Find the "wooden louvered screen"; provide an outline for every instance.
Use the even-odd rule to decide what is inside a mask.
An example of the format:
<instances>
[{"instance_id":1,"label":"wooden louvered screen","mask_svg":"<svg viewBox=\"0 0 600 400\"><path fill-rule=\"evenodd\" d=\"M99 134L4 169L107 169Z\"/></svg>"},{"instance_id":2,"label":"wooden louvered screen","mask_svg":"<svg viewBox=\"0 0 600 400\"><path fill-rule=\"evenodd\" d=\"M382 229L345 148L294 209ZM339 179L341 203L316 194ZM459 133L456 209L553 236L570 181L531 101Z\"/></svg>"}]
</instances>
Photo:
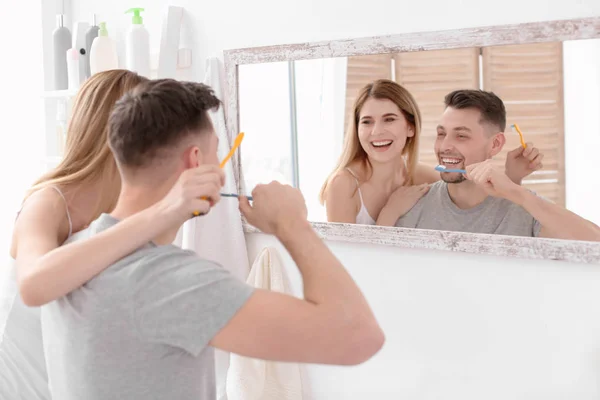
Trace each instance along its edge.
<instances>
[{"instance_id":1,"label":"wooden louvered screen","mask_svg":"<svg viewBox=\"0 0 600 400\"><path fill-rule=\"evenodd\" d=\"M422 118L422 129L420 139L419 161L432 166L437 165L437 158L434 151L434 142L437 135L437 126L444 109L444 97L450 92L457 89L476 89L480 87L479 70L479 48L464 48L459 49L419 52L399 53L395 55L395 81L405 87L414 97L420 109Z\"/></svg>"},{"instance_id":2,"label":"wooden louvered screen","mask_svg":"<svg viewBox=\"0 0 600 400\"><path fill-rule=\"evenodd\" d=\"M523 181L523 185L561 206L565 206L564 145L563 67L562 42L490 47L483 49L484 90L495 92L504 102L507 112L506 144L503 152L496 157L499 163L504 161L506 152L520 146L518 134L512 132L510 125L517 122L523 133L525 141L530 141L544 153L543 169L532 174Z\"/></svg>"},{"instance_id":3,"label":"wooden louvered screen","mask_svg":"<svg viewBox=\"0 0 600 400\"><path fill-rule=\"evenodd\" d=\"M380 55L373 55L348 57L347 62L346 95L344 126L344 134L347 130L348 120L353 111L353 105L359 90L372 81L379 79L391 79L392 75L392 69L391 64L392 54L382 54Z\"/></svg>"}]
</instances>

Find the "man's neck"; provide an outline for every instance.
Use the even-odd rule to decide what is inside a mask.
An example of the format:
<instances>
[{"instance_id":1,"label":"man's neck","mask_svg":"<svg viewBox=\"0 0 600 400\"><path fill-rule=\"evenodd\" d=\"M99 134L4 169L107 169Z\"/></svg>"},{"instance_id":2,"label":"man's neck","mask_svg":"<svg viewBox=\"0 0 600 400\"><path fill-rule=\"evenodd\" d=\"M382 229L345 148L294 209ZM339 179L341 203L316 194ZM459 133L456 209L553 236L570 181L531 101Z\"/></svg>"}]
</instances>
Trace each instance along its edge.
<instances>
[{"instance_id":1,"label":"man's neck","mask_svg":"<svg viewBox=\"0 0 600 400\"><path fill-rule=\"evenodd\" d=\"M458 183L448 183L448 193L453 203L460 209L470 209L482 203L488 196L483 189L479 187L474 183L470 181L465 181Z\"/></svg>"},{"instance_id":2,"label":"man's neck","mask_svg":"<svg viewBox=\"0 0 600 400\"><path fill-rule=\"evenodd\" d=\"M143 185L135 186L123 183L122 189L116 206L110 214L116 219L121 220L131 216L154 205L164 198L173 185L163 185L151 187ZM172 243L175 239L178 228L171 231L167 231L152 240L156 245L164 245Z\"/></svg>"}]
</instances>

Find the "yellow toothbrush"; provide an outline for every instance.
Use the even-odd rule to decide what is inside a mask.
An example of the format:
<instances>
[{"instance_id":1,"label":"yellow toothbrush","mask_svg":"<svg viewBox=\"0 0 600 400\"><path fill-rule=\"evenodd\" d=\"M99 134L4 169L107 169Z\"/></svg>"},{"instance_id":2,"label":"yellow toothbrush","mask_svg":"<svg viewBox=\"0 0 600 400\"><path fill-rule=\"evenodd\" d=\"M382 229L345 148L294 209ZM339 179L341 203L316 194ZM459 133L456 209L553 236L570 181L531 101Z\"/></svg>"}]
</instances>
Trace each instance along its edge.
<instances>
[{"instance_id":1,"label":"yellow toothbrush","mask_svg":"<svg viewBox=\"0 0 600 400\"><path fill-rule=\"evenodd\" d=\"M525 148L527 147L525 142L524 141L523 135L517 124L516 123L511 125L516 131L519 135L520 137L520 141L523 148Z\"/></svg>"},{"instance_id":2,"label":"yellow toothbrush","mask_svg":"<svg viewBox=\"0 0 600 400\"><path fill-rule=\"evenodd\" d=\"M240 132L237 136L231 149L227 156L224 158L220 164L220 168L223 168L229 160L240 145L244 137L244 132Z\"/></svg>"},{"instance_id":3,"label":"yellow toothbrush","mask_svg":"<svg viewBox=\"0 0 600 400\"><path fill-rule=\"evenodd\" d=\"M220 168L222 169L233 155L237 149L241 144L242 141L244 137L244 132L240 132L242 133L239 133L235 140L233 145L228 154L221 162L220 164ZM197 211L194 211L193 214L195 216L199 216L201 212ZM206 200L204 197L201 199Z\"/></svg>"}]
</instances>

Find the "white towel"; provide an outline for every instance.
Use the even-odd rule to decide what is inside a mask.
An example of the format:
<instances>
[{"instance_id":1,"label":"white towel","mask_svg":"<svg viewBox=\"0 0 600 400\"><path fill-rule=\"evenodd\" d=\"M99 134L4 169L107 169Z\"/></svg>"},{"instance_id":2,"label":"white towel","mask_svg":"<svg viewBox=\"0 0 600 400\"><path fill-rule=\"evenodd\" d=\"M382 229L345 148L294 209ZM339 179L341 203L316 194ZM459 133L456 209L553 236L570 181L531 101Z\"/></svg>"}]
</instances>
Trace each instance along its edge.
<instances>
[{"instance_id":1,"label":"white towel","mask_svg":"<svg viewBox=\"0 0 600 400\"><path fill-rule=\"evenodd\" d=\"M283 363L254 359L232 354L227 379L227 400L303 400L303 382L304 373L300 364L293 363ZM283 293L291 294L289 282L284 274L283 268L274 248L265 248L257 258L253 265L246 283L255 287Z\"/></svg>"},{"instance_id":2,"label":"white towel","mask_svg":"<svg viewBox=\"0 0 600 400\"><path fill-rule=\"evenodd\" d=\"M239 204L236 198L223 197L220 201L207 215L189 220L185 223L175 242L183 248L194 251L202 258L211 260L218 263L231 272L241 280L245 280L249 271L249 264L246 245L239 208ZM228 136L226 127L224 110L222 105L217 112L210 113L215 130L219 138L219 146L218 151L219 159L223 159L229 151L232 140ZM229 362L229 353L217 350L215 354L217 394L217 399L225 400L225 379ZM207 60L206 76L204 82L213 88L217 97L222 100L221 83L221 63L216 57ZM237 185L235 181L231 160L224 168L226 176L226 183L222 191L229 193L237 193Z\"/></svg>"}]
</instances>

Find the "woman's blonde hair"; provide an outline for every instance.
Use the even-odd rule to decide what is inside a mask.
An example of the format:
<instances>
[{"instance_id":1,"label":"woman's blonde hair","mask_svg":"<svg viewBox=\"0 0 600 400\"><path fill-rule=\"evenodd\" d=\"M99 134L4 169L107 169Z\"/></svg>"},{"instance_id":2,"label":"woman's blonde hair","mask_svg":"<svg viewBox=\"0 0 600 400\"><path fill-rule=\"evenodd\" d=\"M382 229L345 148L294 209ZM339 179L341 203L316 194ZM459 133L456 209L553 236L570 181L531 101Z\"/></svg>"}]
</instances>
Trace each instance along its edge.
<instances>
[{"instance_id":1,"label":"woman's blonde hair","mask_svg":"<svg viewBox=\"0 0 600 400\"><path fill-rule=\"evenodd\" d=\"M335 169L328 177L321 189L319 196L320 203L324 204L327 189L331 181L338 173L357 161L362 162L367 169L371 167L367 154L361 145L358 136L358 127L361 109L369 98L382 99L388 99L398 106L408 123L414 131L413 137L408 137L401 155L406 159L408 178L406 185L412 185L415 171L418 161L419 138L421 130L421 115L417 104L410 92L400 85L393 81L385 79L381 79L368 84L360 90L354 103L353 112L349 117L349 121L344 140L344 147Z\"/></svg>"},{"instance_id":2,"label":"woman's blonde hair","mask_svg":"<svg viewBox=\"0 0 600 400\"><path fill-rule=\"evenodd\" d=\"M127 70L111 70L96 73L82 85L75 99L71 118L68 125L64 155L59 165L38 179L26 194L25 199L35 192L49 186L63 187L72 185L76 186L98 181L102 182L102 198L98 199L96 212L91 220L95 219L103 212L110 212L116 204L120 190L120 179L114 158L108 143L108 121L112 108L120 97L147 79Z\"/></svg>"}]
</instances>

